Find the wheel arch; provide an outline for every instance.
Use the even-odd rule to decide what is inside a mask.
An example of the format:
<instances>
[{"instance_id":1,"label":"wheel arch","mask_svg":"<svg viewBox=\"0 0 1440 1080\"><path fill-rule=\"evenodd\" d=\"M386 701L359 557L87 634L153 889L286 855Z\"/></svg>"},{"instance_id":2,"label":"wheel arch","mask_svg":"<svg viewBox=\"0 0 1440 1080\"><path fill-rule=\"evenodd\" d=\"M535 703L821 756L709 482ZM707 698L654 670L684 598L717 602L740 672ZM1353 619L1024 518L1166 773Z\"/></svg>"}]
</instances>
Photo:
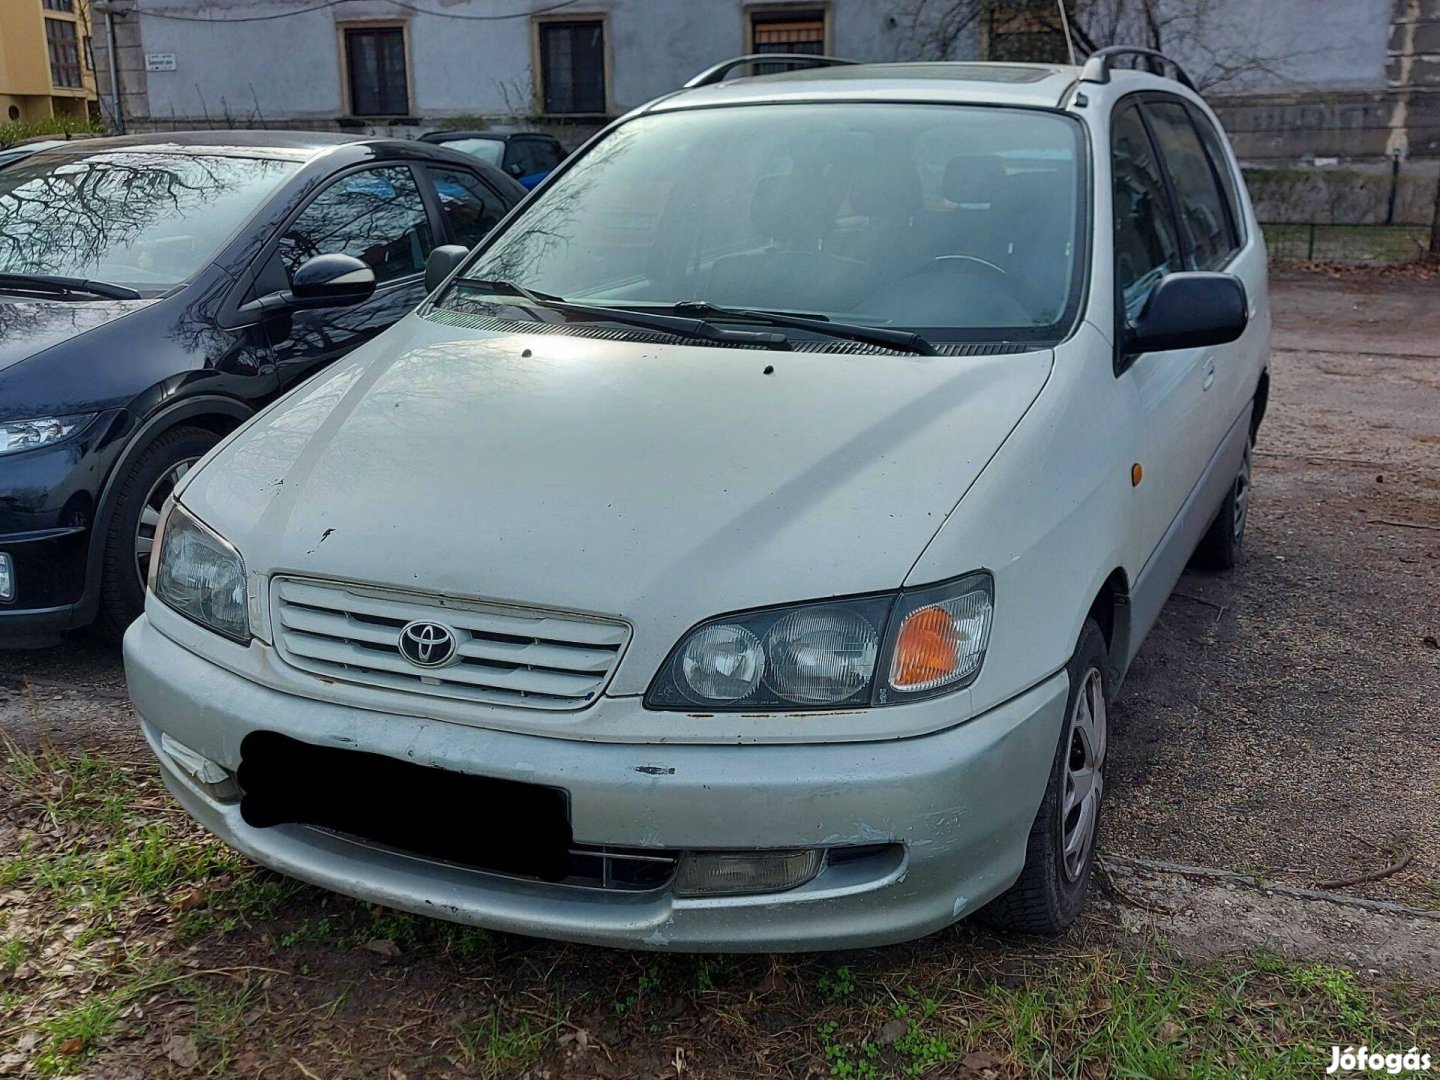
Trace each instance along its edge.
<instances>
[{"instance_id":1,"label":"wheel arch","mask_svg":"<svg viewBox=\"0 0 1440 1080\"><path fill-rule=\"evenodd\" d=\"M1126 659L1130 654L1131 624L1130 594L1128 576L1122 567L1116 567L1107 576L1095 594L1087 614L1097 622L1106 641L1112 686L1117 689L1123 680L1127 666Z\"/></svg>"},{"instance_id":2,"label":"wheel arch","mask_svg":"<svg viewBox=\"0 0 1440 1080\"><path fill-rule=\"evenodd\" d=\"M84 625L90 623L98 612L105 541L118 499L119 480L136 460L155 439L166 432L183 425L199 427L212 432L219 438L223 438L252 416L255 410L241 401L220 395L201 395L188 398L149 417L126 439L126 444L103 483L91 525L87 557L85 587L81 604Z\"/></svg>"}]
</instances>

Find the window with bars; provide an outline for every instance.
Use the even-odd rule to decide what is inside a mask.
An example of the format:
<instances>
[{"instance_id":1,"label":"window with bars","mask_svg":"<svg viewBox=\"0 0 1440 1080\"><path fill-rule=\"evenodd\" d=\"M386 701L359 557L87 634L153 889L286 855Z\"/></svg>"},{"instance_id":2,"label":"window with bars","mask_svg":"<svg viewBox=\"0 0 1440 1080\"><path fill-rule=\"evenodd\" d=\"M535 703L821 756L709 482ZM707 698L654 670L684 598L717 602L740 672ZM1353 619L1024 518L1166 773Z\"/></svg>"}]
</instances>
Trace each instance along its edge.
<instances>
[{"instance_id":1,"label":"window with bars","mask_svg":"<svg viewBox=\"0 0 1440 1080\"><path fill-rule=\"evenodd\" d=\"M604 40L604 20L546 21L538 27L542 87L543 109L547 114L602 114L606 112Z\"/></svg>"},{"instance_id":2,"label":"window with bars","mask_svg":"<svg viewBox=\"0 0 1440 1080\"><path fill-rule=\"evenodd\" d=\"M83 88L80 45L75 22L47 17L44 21L53 86L64 88Z\"/></svg>"},{"instance_id":3,"label":"window with bars","mask_svg":"<svg viewBox=\"0 0 1440 1080\"><path fill-rule=\"evenodd\" d=\"M752 10L749 15L752 53L793 53L822 56L825 52L826 32L826 12L824 8L808 9L783 8L771 10ZM783 64L756 64L754 70L758 74L787 70Z\"/></svg>"},{"instance_id":4,"label":"window with bars","mask_svg":"<svg viewBox=\"0 0 1440 1080\"><path fill-rule=\"evenodd\" d=\"M352 114L358 116L404 116L409 114L408 83L404 31L402 27L356 27L344 29L345 56Z\"/></svg>"}]
</instances>

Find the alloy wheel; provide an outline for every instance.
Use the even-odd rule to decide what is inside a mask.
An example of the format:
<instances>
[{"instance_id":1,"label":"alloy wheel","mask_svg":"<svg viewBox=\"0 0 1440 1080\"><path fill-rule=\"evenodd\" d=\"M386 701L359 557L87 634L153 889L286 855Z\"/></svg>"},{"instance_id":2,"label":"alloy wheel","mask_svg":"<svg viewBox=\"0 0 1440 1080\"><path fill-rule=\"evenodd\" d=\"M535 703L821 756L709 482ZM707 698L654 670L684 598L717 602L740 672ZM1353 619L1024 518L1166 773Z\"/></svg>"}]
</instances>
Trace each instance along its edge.
<instances>
[{"instance_id":1,"label":"alloy wheel","mask_svg":"<svg viewBox=\"0 0 1440 1080\"><path fill-rule=\"evenodd\" d=\"M143 503L135 539L135 565L142 591L146 586L157 528L160 522L160 512L165 501L199 458L191 457L178 462L160 476L152 486Z\"/></svg>"},{"instance_id":2,"label":"alloy wheel","mask_svg":"<svg viewBox=\"0 0 1440 1080\"><path fill-rule=\"evenodd\" d=\"M1235 481L1234 498L1233 533L1237 547L1243 538L1246 523L1251 487L1252 459L1252 450L1247 441L1240 472Z\"/></svg>"},{"instance_id":3,"label":"alloy wheel","mask_svg":"<svg viewBox=\"0 0 1440 1080\"><path fill-rule=\"evenodd\" d=\"M1093 847L1103 786L1103 768L1105 759L1107 732L1107 715L1103 681L1099 668L1091 667L1086 671L1074 704L1071 720L1062 809L1062 864L1067 880L1074 882L1084 872Z\"/></svg>"}]
</instances>

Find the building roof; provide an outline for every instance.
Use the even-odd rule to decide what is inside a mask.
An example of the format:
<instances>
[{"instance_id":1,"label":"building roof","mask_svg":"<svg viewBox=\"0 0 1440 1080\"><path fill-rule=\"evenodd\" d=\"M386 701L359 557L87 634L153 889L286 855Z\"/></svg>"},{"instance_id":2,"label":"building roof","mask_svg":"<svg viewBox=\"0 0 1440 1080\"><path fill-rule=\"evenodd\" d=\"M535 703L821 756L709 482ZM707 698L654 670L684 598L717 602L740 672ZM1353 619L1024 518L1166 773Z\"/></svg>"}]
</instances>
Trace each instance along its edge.
<instances>
[{"instance_id":1,"label":"building roof","mask_svg":"<svg viewBox=\"0 0 1440 1080\"><path fill-rule=\"evenodd\" d=\"M654 104L656 110L760 102L848 100L1002 104L1054 108L1079 77L1080 68L1061 65L984 63L978 62L919 63L848 64L825 67L806 68L769 75L738 78L672 94Z\"/></svg>"}]
</instances>

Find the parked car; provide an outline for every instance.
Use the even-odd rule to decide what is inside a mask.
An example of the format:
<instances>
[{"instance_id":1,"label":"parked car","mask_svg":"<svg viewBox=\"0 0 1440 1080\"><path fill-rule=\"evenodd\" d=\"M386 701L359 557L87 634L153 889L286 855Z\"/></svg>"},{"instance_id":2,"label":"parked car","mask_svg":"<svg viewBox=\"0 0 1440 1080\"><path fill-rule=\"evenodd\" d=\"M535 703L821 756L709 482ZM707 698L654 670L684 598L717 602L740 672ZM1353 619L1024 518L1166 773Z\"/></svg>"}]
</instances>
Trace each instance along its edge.
<instances>
[{"instance_id":1,"label":"parked car","mask_svg":"<svg viewBox=\"0 0 1440 1080\"><path fill-rule=\"evenodd\" d=\"M1264 240L1216 117L1185 79L1119 69L1109 50L1083 67L965 64L839 66L719 82L723 68L615 123L470 254L441 247L430 258L441 286L417 312L255 421L178 484L164 511L146 610L124 641L130 693L172 793L203 825L265 866L387 906L521 933L641 948L757 950L863 947L927 934L974 912L1012 929L1055 934L1077 917L1094 865L1114 695L1187 560L1225 569L1238 560L1250 501L1251 445L1267 404L1269 317Z\"/></svg>"},{"instance_id":2,"label":"parked car","mask_svg":"<svg viewBox=\"0 0 1440 1080\"><path fill-rule=\"evenodd\" d=\"M499 170L442 148L408 141L288 133L228 131L97 140L41 151L0 171L0 644L13 644L92 623L115 640L140 610L159 510L179 477L218 441L270 401L389 326L423 299L425 258L436 244L474 244L525 192Z\"/></svg>"},{"instance_id":3,"label":"parked car","mask_svg":"<svg viewBox=\"0 0 1440 1080\"><path fill-rule=\"evenodd\" d=\"M84 141L88 136L70 136L64 139L34 139L22 142L0 149L0 168L44 150L59 149L69 147L75 142Z\"/></svg>"},{"instance_id":4,"label":"parked car","mask_svg":"<svg viewBox=\"0 0 1440 1080\"><path fill-rule=\"evenodd\" d=\"M564 160L566 152L554 136L536 133L519 133L501 134L483 131L451 130L430 132L420 137L421 141L439 145L474 156L487 163L501 168L527 189L532 189Z\"/></svg>"}]
</instances>

